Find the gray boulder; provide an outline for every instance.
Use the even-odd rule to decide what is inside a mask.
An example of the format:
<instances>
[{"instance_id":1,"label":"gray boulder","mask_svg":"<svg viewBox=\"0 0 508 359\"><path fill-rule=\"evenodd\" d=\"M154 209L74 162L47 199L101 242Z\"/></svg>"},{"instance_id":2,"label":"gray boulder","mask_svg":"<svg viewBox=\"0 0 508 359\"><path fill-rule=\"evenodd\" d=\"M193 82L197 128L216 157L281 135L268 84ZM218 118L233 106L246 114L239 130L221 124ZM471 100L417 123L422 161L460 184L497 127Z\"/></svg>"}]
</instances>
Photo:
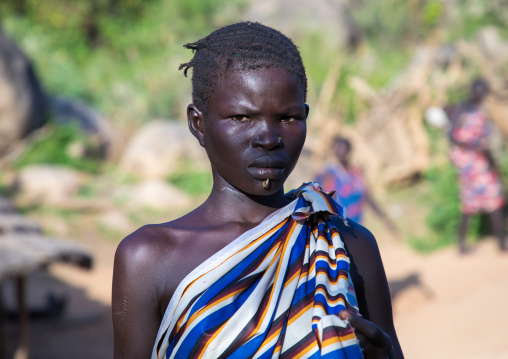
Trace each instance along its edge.
<instances>
[{"instance_id":1,"label":"gray boulder","mask_svg":"<svg viewBox=\"0 0 508 359\"><path fill-rule=\"evenodd\" d=\"M191 197L184 192L173 186L161 180L151 179L152 180L147 180L135 186L132 190L131 197L128 203L128 207L132 209L138 209L147 208L161 211L171 209L180 209L189 207L192 203Z\"/></svg>"},{"instance_id":2,"label":"gray boulder","mask_svg":"<svg viewBox=\"0 0 508 359\"><path fill-rule=\"evenodd\" d=\"M69 168L53 165L32 165L23 168L18 174L15 184L16 190L23 202L31 204L61 204L66 202L79 191L82 181L78 172Z\"/></svg>"},{"instance_id":3,"label":"gray boulder","mask_svg":"<svg viewBox=\"0 0 508 359\"><path fill-rule=\"evenodd\" d=\"M84 149L80 152L80 157L86 156L104 158L108 157L111 148L117 136L115 129L111 122L104 116L90 106L79 100L74 100L61 97L52 96L47 100L53 117L56 123L64 125L74 123L87 135L87 143Z\"/></svg>"},{"instance_id":4,"label":"gray boulder","mask_svg":"<svg viewBox=\"0 0 508 359\"><path fill-rule=\"evenodd\" d=\"M42 127L46 121L45 110L45 100L43 92L28 58L24 54L12 41L8 39L0 28L0 156L5 155L10 146L33 130Z\"/></svg>"},{"instance_id":5,"label":"gray boulder","mask_svg":"<svg viewBox=\"0 0 508 359\"><path fill-rule=\"evenodd\" d=\"M192 163L192 166L204 168L209 165L205 151L199 144L197 140L190 132L186 123L174 121L155 120L150 122L138 130L132 137L126 146L120 160L119 167L124 170L134 174L141 178L164 178L168 176L184 162Z\"/></svg>"},{"instance_id":6,"label":"gray boulder","mask_svg":"<svg viewBox=\"0 0 508 359\"><path fill-rule=\"evenodd\" d=\"M281 31L293 39L297 39L309 30L318 32L322 35L326 42L327 46L332 47L353 48L361 43L363 36L361 28L356 23L351 15L349 4L345 1L313 0L311 6L308 0L249 0L245 18L250 20L257 21Z\"/></svg>"}]
</instances>

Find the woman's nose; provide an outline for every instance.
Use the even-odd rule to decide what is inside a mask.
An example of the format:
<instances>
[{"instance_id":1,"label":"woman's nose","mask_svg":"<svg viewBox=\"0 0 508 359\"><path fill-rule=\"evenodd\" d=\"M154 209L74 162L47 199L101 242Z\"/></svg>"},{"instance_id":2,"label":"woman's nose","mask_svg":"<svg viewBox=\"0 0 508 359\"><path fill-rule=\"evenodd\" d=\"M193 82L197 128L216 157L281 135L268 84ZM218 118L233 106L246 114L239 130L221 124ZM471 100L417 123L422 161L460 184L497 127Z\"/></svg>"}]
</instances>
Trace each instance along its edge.
<instances>
[{"instance_id":1,"label":"woman's nose","mask_svg":"<svg viewBox=\"0 0 508 359\"><path fill-rule=\"evenodd\" d=\"M253 137L252 142L252 146L258 148L264 149L269 151L281 148L283 147L283 140L274 127L266 123L265 124L261 124Z\"/></svg>"}]
</instances>

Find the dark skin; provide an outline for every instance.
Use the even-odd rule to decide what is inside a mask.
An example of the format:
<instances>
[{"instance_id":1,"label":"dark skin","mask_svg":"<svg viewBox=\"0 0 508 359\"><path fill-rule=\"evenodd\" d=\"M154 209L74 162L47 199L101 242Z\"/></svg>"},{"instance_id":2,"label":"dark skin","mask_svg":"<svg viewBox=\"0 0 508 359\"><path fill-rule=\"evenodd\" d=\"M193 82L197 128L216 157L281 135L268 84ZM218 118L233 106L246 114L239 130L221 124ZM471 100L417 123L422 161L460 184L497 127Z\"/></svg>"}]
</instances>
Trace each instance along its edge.
<instances>
[{"instance_id":1,"label":"dark skin","mask_svg":"<svg viewBox=\"0 0 508 359\"><path fill-rule=\"evenodd\" d=\"M498 172L498 168L492 155L486 144L480 143L477 145L472 145L468 143L461 142L452 136L459 123L459 119L462 113L481 106L489 91L485 83L480 81L473 84L468 101L448 112L452 126L449 135L450 141L457 146L477 151L483 152L488 160L491 167L494 172ZM498 240L500 250L504 251L508 251L508 243L504 231L504 227L503 223L504 219L502 208L487 213L493 233L495 234ZM471 214L462 212L458 232L459 252L462 254L468 253L470 250L466 243L466 238Z\"/></svg>"},{"instance_id":2,"label":"dark skin","mask_svg":"<svg viewBox=\"0 0 508 359\"><path fill-rule=\"evenodd\" d=\"M214 90L214 95L205 113L192 104L187 107L189 128L207 152L211 163L214 182L210 196L203 204L185 216L167 223L144 226L124 239L119 245L115 258L113 285L113 316L115 347L115 358L147 358L151 354L157 332L166 308L179 283L197 266L245 232L261 223L267 216L288 203L284 195L283 183L296 164L305 140L308 107L304 102L304 92L297 79L279 67L249 71L231 70L220 79ZM368 358L388 358L390 354L397 358L403 358L393 324L390 299L386 278L375 239L366 229L354 223L348 228L338 219L343 239L351 256L351 264L363 319L353 315L350 322L356 328ZM270 178L269 189L263 188L263 181ZM352 316L350 312L344 311L340 315Z\"/></svg>"}]
</instances>

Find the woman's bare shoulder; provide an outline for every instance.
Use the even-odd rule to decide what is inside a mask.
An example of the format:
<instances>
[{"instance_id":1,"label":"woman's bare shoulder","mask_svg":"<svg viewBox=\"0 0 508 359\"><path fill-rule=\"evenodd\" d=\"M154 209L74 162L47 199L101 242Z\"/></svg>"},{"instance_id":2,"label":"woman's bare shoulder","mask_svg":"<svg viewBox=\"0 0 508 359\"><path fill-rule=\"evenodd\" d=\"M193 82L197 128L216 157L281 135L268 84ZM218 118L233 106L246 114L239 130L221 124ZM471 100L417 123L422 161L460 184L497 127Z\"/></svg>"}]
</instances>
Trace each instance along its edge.
<instances>
[{"instance_id":1,"label":"woman's bare shoulder","mask_svg":"<svg viewBox=\"0 0 508 359\"><path fill-rule=\"evenodd\" d=\"M372 233L368 229L354 221L348 219L346 224L343 219L337 216L333 216L333 220L336 225L338 229L342 239L347 247L349 251L354 253L360 250L365 251L373 250L377 252L378 251L378 247L376 239Z\"/></svg>"},{"instance_id":2,"label":"woman's bare shoulder","mask_svg":"<svg viewBox=\"0 0 508 359\"><path fill-rule=\"evenodd\" d=\"M176 236L173 235L172 227L165 224L149 224L141 227L123 239L118 246L117 251L117 255L127 255L131 258L134 259L149 253L157 254L162 248L169 248L177 244Z\"/></svg>"},{"instance_id":3,"label":"woman's bare shoulder","mask_svg":"<svg viewBox=\"0 0 508 359\"><path fill-rule=\"evenodd\" d=\"M178 257L175 253L179 252L182 246L182 236L179 229L170 223L154 224L144 225L124 238L118 245L115 256L115 267L119 266L127 269L128 267L129 272L147 271L153 273L166 267L173 262L174 257Z\"/></svg>"},{"instance_id":4,"label":"woman's bare shoulder","mask_svg":"<svg viewBox=\"0 0 508 359\"><path fill-rule=\"evenodd\" d=\"M373 234L365 227L349 219L347 227L339 217L336 221L340 235L344 243L348 255L350 259L351 266L350 271L354 281L360 282L366 284L377 281L382 282L386 282L384 268L377 241Z\"/></svg>"}]
</instances>

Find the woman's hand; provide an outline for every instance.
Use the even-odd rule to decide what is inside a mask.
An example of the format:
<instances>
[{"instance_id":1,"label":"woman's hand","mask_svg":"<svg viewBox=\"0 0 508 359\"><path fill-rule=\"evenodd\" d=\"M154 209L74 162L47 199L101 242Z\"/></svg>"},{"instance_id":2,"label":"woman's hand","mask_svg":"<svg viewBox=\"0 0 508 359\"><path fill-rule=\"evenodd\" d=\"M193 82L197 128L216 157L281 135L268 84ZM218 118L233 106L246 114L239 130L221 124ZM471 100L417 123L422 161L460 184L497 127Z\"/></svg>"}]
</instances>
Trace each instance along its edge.
<instances>
[{"instance_id":1,"label":"woman's hand","mask_svg":"<svg viewBox=\"0 0 508 359\"><path fill-rule=\"evenodd\" d=\"M363 354L366 359L389 359L394 358L394 352L390 336L383 331L375 324L361 317L346 310L344 310L339 313L339 317L344 320L348 319L355 331L356 336L360 341L360 345L363 351Z\"/></svg>"}]
</instances>

